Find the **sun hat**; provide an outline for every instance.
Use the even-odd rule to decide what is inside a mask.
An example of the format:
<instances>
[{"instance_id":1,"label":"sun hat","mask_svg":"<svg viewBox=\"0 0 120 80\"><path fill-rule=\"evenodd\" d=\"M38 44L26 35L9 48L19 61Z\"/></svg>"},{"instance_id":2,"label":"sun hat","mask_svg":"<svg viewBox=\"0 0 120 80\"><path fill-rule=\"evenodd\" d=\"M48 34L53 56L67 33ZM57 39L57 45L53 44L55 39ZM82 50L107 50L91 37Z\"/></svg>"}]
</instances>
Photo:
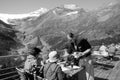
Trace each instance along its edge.
<instances>
[{"instance_id":1,"label":"sun hat","mask_svg":"<svg viewBox=\"0 0 120 80\"><path fill-rule=\"evenodd\" d=\"M58 55L57 51L52 51L50 52L48 57L49 57L48 61L51 62L56 62L58 59L57 55Z\"/></svg>"}]
</instances>

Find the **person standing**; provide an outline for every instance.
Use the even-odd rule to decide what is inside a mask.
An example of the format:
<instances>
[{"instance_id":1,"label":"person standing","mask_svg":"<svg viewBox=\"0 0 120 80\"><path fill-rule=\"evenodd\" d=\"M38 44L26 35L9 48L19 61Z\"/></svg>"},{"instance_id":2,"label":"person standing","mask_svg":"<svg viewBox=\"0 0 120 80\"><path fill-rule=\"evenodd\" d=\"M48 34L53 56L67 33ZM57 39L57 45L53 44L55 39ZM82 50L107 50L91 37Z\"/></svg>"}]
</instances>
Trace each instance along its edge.
<instances>
[{"instance_id":1,"label":"person standing","mask_svg":"<svg viewBox=\"0 0 120 80\"><path fill-rule=\"evenodd\" d=\"M91 46L87 40L87 39L77 36L73 36L75 35L73 33L69 33L67 36L68 40L67 44L65 46L65 51L66 49L69 54L74 54L74 52L77 52L78 56L77 60L77 64L80 66L84 66L84 68L78 75L79 79L84 80L94 80L94 69L92 63L91 50Z\"/></svg>"},{"instance_id":2,"label":"person standing","mask_svg":"<svg viewBox=\"0 0 120 80\"><path fill-rule=\"evenodd\" d=\"M79 59L79 65L80 65L82 66L83 65L85 68L86 76L86 80L94 80L94 68L92 64L92 60L91 51L91 46L87 40L87 39L82 38L79 43L78 46L81 47L80 50L81 48L80 53L82 56L81 56L83 60L82 59L82 64L81 64L81 62Z\"/></svg>"}]
</instances>

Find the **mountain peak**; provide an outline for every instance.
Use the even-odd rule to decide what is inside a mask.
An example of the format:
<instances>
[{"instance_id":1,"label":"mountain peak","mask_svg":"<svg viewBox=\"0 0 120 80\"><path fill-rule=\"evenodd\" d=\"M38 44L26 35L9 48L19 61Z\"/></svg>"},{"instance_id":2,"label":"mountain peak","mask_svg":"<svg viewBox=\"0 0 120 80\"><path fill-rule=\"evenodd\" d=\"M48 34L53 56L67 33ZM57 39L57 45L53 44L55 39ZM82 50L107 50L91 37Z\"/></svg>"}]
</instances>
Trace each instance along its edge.
<instances>
[{"instance_id":1,"label":"mountain peak","mask_svg":"<svg viewBox=\"0 0 120 80\"><path fill-rule=\"evenodd\" d=\"M49 10L45 8L41 8L33 12L28 13L30 14L37 15L37 14L40 15L41 13L45 13Z\"/></svg>"},{"instance_id":2,"label":"mountain peak","mask_svg":"<svg viewBox=\"0 0 120 80\"><path fill-rule=\"evenodd\" d=\"M78 9L81 8L77 5L73 4L66 4L65 3L64 8L72 9L75 10L73 9Z\"/></svg>"}]
</instances>

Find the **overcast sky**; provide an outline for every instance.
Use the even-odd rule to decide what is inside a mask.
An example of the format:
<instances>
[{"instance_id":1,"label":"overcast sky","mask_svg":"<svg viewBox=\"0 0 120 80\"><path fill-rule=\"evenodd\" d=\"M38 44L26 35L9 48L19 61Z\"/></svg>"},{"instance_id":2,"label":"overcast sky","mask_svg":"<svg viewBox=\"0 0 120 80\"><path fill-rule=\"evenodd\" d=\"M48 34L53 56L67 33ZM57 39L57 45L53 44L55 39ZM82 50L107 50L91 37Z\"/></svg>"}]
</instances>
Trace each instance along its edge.
<instances>
[{"instance_id":1,"label":"overcast sky","mask_svg":"<svg viewBox=\"0 0 120 80\"><path fill-rule=\"evenodd\" d=\"M116 0L0 0L0 13L9 13L13 14L11 13L17 14L26 13L34 11L40 9L41 7L49 9L51 9L57 6L65 4L75 4L82 8L89 9L94 9L99 7L110 3Z\"/></svg>"}]
</instances>

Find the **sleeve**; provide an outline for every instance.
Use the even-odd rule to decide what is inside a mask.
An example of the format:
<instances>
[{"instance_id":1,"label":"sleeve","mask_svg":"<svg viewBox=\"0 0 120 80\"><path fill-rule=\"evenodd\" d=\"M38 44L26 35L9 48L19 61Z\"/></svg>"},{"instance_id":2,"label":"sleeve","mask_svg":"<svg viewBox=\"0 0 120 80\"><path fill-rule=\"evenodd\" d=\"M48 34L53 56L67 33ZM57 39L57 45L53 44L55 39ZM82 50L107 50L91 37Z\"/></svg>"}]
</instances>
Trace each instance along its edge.
<instances>
[{"instance_id":1,"label":"sleeve","mask_svg":"<svg viewBox=\"0 0 120 80\"><path fill-rule=\"evenodd\" d=\"M63 80L64 76L64 72L63 74L62 70L60 66L57 71L57 74L58 80Z\"/></svg>"},{"instance_id":2,"label":"sleeve","mask_svg":"<svg viewBox=\"0 0 120 80\"><path fill-rule=\"evenodd\" d=\"M90 44L87 40L88 39L82 39L78 45L79 47L80 45L81 49L82 52L88 49L91 49L91 45Z\"/></svg>"},{"instance_id":3,"label":"sleeve","mask_svg":"<svg viewBox=\"0 0 120 80\"><path fill-rule=\"evenodd\" d=\"M91 47L90 43L85 39L84 42L86 49L90 49Z\"/></svg>"}]
</instances>

